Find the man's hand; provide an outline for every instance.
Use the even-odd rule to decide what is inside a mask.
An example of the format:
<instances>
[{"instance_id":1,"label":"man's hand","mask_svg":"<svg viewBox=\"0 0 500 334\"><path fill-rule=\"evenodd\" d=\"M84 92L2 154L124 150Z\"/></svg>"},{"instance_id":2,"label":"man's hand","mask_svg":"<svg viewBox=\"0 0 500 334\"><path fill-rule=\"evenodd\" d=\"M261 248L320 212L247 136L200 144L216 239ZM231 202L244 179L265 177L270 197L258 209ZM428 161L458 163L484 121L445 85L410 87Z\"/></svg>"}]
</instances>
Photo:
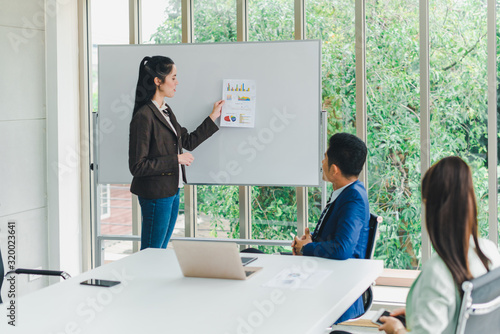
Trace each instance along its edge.
<instances>
[{"instance_id":1,"label":"man's hand","mask_svg":"<svg viewBox=\"0 0 500 334\"><path fill-rule=\"evenodd\" d=\"M291 244L293 252L293 255L302 255L301 251L303 246L307 244L312 242L312 236L311 236L309 228L306 228L305 233L300 239L296 236Z\"/></svg>"}]
</instances>

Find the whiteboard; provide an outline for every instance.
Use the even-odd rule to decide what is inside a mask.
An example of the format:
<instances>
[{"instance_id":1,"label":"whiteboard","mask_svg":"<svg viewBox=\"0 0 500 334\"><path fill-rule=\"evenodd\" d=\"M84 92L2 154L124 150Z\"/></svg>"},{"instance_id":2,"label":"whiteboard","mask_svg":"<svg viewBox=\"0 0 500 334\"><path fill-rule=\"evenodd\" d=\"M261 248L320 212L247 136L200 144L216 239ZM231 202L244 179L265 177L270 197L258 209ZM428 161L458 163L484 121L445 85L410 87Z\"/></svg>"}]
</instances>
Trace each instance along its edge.
<instances>
[{"instance_id":1,"label":"whiteboard","mask_svg":"<svg viewBox=\"0 0 500 334\"><path fill-rule=\"evenodd\" d=\"M131 183L132 178L128 166L129 125L131 118L140 61L146 56L161 55L171 57L176 64L179 83L175 97L166 101L172 108L181 126L193 131L210 114L214 102L222 98L222 83L224 79L255 80L257 92L254 128L222 128L192 152L195 160L186 170L188 184L203 184L299 186L318 186L320 182L320 163L324 149L321 144L321 42L317 40L298 41L188 44L146 45L102 45L98 47L98 92L99 104L95 143L97 159L97 182L101 184Z\"/></svg>"}]
</instances>

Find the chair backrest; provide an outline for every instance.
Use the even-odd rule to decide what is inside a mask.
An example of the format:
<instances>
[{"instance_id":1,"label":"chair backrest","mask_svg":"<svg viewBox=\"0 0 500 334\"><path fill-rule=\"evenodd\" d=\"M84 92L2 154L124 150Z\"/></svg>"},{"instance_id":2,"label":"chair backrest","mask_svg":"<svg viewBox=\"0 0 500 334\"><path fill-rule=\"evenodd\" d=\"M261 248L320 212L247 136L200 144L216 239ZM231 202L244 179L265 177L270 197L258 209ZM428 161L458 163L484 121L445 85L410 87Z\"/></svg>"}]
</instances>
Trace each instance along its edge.
<instances>
[{"instance_id":1,"label":"chair backrest","mask_svg":"<svg viewBox=\"0 0 500 334\"><path fill-rule=\"evenodd\" d=\"M469 333L467 334L478 333L497 333L500 328L500 267L470 281L467 281L462 284L464 295L462 300L456 333L459 334Z\"/></svg>"},{"instance_id":2,"label":"chair backrest","mask_svg":"<svg viewBox=\"0 0 500 334\"><path fill-rule=\"evenodd\" d=\"M4 268L2 256L1 249L0 251L0 304L2 304L1 291L2 291L1 289L4 277Z\"/></svg>"},{"instance_id":3,"label":"chair backrest","mask_svg":"<svg viewBox=\"0 0 500 334\"><path fill-rule=\"evenodd\" d=\"M374 251L377 237L378 233L378 228L379 224L383 221L383 218L374 214L370 213L369 226L369 231L368 240L365 259L371 259L373 256Z\"/></svg>"},{"instance_id":4,"label":"chair backrest","mask_svg":"<svg viewBox=\"0 0 500 334\"><path fill-rule=\"evenodd\" d=\"M372 259L378 235L378 228L379 224L383 221L383 217L370 213L369 226L369 230L367 246L366 252L365 259ZM373 302L373 292L371 286L362 294L363 301L364 311L358 318L365 314L370 309Z\"/></svg>"}]
</instances>

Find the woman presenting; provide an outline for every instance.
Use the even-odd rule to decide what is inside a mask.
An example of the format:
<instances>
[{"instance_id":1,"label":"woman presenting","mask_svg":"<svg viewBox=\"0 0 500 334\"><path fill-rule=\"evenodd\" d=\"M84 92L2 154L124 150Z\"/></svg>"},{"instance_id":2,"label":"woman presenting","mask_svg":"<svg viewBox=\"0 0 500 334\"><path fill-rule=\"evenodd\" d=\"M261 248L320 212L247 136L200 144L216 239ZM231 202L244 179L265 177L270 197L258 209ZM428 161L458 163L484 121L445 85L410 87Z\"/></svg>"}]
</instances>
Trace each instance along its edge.
<instances>
[{"instance_id":1,"label":"woman presenting","mask_svg":"<svg viewBox=\"0 0 500 334\"><path fill-rule=\"evenodd\" d=\"M170 58L161 56L144 57L140 64L134 107L130 128L129 149L129 168L133 178L130 191L138 196L142 214L141 249L150 248L166 248L173 231L177 219L179 204L179 190L186 181L185 166L189 166L195 158L189 152L184 153L183 148L192 151L219 129L214 122L220 116L223 100L216 101L211 113L196 130L190 133L178 123L172 109L165 103L165 99L174 97L178 83L176 66Z\"/></svg>"}]
</instances>

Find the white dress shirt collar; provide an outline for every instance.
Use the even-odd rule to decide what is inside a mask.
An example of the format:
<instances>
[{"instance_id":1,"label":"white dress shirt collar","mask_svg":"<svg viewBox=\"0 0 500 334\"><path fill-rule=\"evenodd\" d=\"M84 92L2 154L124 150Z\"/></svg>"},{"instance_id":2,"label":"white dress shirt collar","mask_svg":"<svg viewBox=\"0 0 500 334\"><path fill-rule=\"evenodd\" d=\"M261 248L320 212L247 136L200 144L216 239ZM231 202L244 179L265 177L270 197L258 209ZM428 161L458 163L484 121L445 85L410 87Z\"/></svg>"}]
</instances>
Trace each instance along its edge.
<instances>
[{"instance_id":1,"label":"white dress shirt collar","mask_svg":"<svg viewBox=\"0 0 500 334\"><path fill-rule=\"evenodd\" d=\"M341 188L338 189L334 191L333 192L331 196L330 200L327 204L331 203L337 199L335 198L339 198L338 197L342 192L342 191L353 183L356 181L354 181L350 183Z\"/></svg>"},{"instance_id":2,"label":"white dress shirt collar","mask_svg":"<svg viewBox=\"0 0 500 334\"><path fill-rule=\"evenodd\" d=\"M157 101L153 100L151 100L156 107L157 107L159 111L162 111L166 109L167 107L165 102L163 101L162 100L162 105L160 105L162 106L158 105Z\"/></svg>"}]
</instances>

